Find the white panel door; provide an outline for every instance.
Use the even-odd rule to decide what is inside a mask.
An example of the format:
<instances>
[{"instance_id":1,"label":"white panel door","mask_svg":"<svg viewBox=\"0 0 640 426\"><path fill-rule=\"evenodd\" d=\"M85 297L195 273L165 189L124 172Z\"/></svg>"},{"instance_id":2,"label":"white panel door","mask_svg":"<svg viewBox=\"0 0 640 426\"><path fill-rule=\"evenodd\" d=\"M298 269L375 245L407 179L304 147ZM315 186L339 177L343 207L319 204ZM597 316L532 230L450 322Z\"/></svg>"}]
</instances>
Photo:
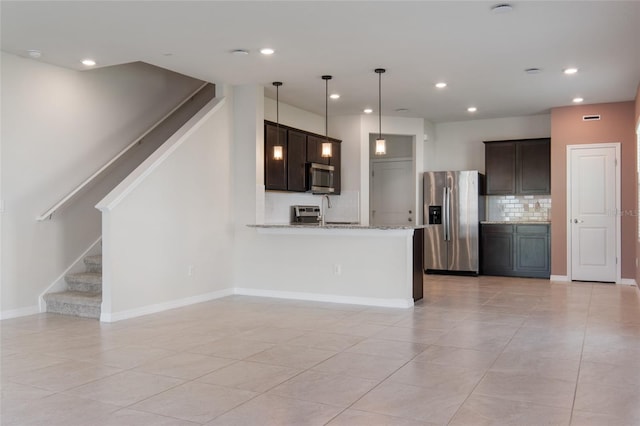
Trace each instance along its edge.
<instances>
[{"instance_id":1,"label":"white panel door","mask_svg":"<svg viewBox=\"0 0 640 426\"><path fill-rule=\"evenodd\" d=\"M414 219L413 196L412 161L407 159L402 161L392 161L376 162L372 164L371 207L370 221L371 225L412 225Z\"/></svg>"},{"instance_id":2,"label":"white panel door","mask_svg":"<svg viewBox=\"0 0 640 426\"><path fill-rule=\"evenodd\" d=\"M571 148L571 164L569 188L570 192L570 209L569 213L571 232L571 279L585 281L615 282L617 277L616 258L617 254L616 185L616 147Z\"/></svg>"}]
</instances>

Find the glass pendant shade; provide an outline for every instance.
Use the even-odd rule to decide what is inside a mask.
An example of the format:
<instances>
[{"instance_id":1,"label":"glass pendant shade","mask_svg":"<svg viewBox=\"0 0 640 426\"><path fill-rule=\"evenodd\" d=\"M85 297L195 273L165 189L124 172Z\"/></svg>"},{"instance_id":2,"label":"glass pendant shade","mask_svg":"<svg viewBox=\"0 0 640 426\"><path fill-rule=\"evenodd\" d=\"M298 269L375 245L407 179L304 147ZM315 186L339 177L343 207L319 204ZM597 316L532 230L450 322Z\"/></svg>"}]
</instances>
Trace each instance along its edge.
<instances>
[{"instance_id":1,"label":"glass pendant shade","mask_svg":"<svg viewBox=\"0 0 640 426\"><path fill-rule=\"evenodd\" d=\"M377 140L376 138L375 151L375 155L386 155L386 143L385 139L378 138Z\"/></svg>"},{"instance_id":2,"label":"glass pendant shade","mask_svg":"<svg viewBox=\"0 0 640 426\"><path fill-rule=\"evenodd\" d=\"M322 144L321 155L322 157L327 158L332 157L332 143L330 142L323 142Z\"/></svg>"},{"instance_id":3,"label":"glass pendant shade","mask_svg":"<svg viewBox=\"0 0 640 426\"><path fill-rule=\"evenodd\" d=\"M281 145L275 145L273 148L273 159L276 160L282 160L283 158L283 146Z\"/></svg>"}]
</instances>

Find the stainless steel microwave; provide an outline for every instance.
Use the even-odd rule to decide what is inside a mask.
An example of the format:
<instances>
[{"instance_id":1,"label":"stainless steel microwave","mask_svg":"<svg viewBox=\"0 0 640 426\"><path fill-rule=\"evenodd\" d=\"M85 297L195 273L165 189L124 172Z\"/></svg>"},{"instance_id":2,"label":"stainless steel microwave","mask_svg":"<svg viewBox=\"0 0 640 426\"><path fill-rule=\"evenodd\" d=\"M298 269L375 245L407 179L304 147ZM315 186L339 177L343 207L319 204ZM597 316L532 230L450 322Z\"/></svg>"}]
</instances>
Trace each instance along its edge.
<instances>
[{"instance_id":1,"label":"stainless steel microwave","mask_svg":"<svg viewBox=\"0 0 640 426\"><path fill-rule=\"evenodd\" d=\"M307 191L308 191L314 194L330 194L335 192L334 183L334 166L316 163L308 163L307 166L308 175L307 184Z\"/></svg>"}]
</instances>

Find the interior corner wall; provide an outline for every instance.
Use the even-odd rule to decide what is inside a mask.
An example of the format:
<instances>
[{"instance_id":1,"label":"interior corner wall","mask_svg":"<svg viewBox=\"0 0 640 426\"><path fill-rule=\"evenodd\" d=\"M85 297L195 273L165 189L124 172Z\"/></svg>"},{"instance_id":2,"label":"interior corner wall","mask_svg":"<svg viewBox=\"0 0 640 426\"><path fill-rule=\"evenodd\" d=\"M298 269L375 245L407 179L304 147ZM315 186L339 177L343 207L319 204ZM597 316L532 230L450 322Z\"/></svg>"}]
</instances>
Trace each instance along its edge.
<instances>
[{"instance_id":1,"label":"interior corner wall","mask_svg":"<svg viewBox=\"0 0 640 426\"><path fill-rule=\"evenodd\" d=\"M637 146L640 145L640 82L639 82L636 94L635 101L635 114L636 144L636 152L640 152L640 147ZM636 266L636 272L635 274L636 284L640 289L640 267ZM636 259L640 259L640 237L637 237L636 252ZM636 207L636 215L640 218L640 199L639 203ZM640 174L636 172L636 187L640 182ZM637 170L640 170L640 165L637 165ZM635 159L638 161L638 158ZM637 195L640 197L640 194Z\"/></svg>"},{"instance_id":2,"label":"interior corner wall","mask_svg":"<svg viewBox=\"0 0 640 426\"><path fill-rule=\"evenodd\" d=\"M93 207L99 199L91 189L49 221L37 222L36 218L118 153L199 86L203 82L143 63L134 63L85 71L74 71L2 52L1 57L2 128L1 203L4 207L2 217L0 315L4 318L36 312L39 295L61 275L101 234L100 213Z\"/></svg>"},{"instance_id":3,"label":"interior corner wall","mask_svg":"<svg viewBox=\"0 0 640 426\"><path fill-rule=\"evenodd\" d=\"M552 256L551 275L567 276L567 225L568 221L567 210L567 145L571 145L620 142L621 146L621 211L637 211L636 163L635 106L633 102L612 103L574 106L554 108L551 112L551 162L552 214L551 252ZM637 243L637 217L633 215L623 215L621 219L621 246L622 250L621 275L623 279L634 279L636 275L635 264L635 250ZM583 115L597 115L601 115L601 121L582 121Z\"/></svg>"},{"instance_id":4,"label":"interior corner wall","mask_svg":"<svg viewBox=\"0 0 640 426\"><path fill-rule=\"evenodd\" d=\"M488 119L480 119L458 122L439 123L435 125L435 139L428 139L425 144L425 171L447 171L478 170L484 173L485 165L484 141L535 138L542 138L551 136L551 120L549 114L542 115Z\"/></svg>"}]
</instances>

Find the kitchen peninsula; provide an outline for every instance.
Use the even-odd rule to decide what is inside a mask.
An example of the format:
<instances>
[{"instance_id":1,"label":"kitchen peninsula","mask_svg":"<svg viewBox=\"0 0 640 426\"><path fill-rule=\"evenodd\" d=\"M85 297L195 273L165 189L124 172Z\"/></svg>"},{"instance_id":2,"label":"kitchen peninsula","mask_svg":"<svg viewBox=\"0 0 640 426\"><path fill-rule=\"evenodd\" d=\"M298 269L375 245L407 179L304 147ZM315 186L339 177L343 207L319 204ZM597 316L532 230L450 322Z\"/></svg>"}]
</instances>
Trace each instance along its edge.
<instances>
[{"instance_id":1,"label":"kitchen peninsula","mask_svg":"<svg viewBox=\"0 0 640 426\"><path fill-rule=\"evenodd\" d=\"M248 225L255 230L254 247L262 253L258 264L254 265L261 282L251 283L250 289L237 289L240 294L388 307L412 307L415 301L422 298L422 277L423 226L371 226L338 224L316 225L267 225Z\"/></svg>"}]
</instances>

